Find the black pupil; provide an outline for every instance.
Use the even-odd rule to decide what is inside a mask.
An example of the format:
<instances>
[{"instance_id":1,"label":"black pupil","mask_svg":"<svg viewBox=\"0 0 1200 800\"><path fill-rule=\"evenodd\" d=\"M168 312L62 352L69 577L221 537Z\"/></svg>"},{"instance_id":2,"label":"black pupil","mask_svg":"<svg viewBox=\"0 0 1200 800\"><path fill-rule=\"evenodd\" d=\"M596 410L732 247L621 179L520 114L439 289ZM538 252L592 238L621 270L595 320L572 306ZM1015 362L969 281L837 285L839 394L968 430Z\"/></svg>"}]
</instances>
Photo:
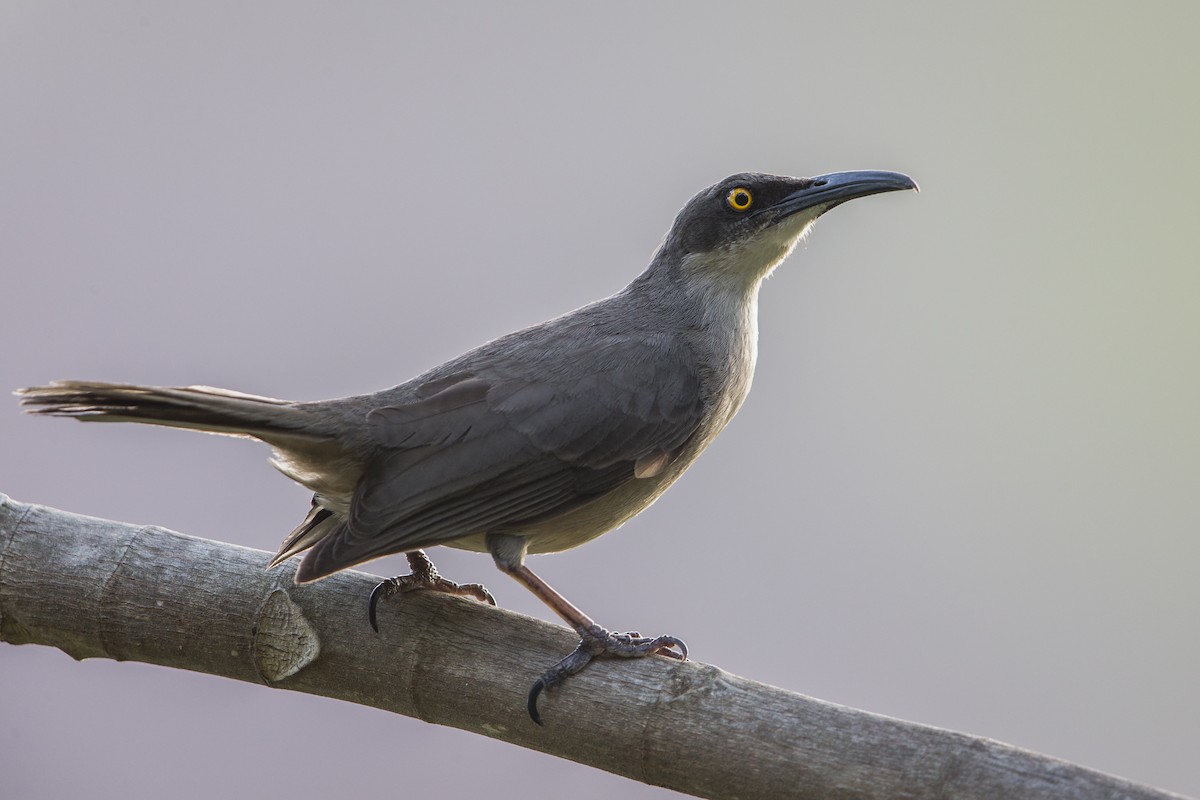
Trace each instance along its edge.
<instances>
[{"instance_id":1,"label":"black pupil","mask_svg":"<svg viewBox=\"0 0 1200 800\"><path fill-rule=\"evenodd\" d=\"M749 203L749 193L744 190L735 190L733 194L733 204L738 207L746 207Z\"/></svg>"}]
</instances>

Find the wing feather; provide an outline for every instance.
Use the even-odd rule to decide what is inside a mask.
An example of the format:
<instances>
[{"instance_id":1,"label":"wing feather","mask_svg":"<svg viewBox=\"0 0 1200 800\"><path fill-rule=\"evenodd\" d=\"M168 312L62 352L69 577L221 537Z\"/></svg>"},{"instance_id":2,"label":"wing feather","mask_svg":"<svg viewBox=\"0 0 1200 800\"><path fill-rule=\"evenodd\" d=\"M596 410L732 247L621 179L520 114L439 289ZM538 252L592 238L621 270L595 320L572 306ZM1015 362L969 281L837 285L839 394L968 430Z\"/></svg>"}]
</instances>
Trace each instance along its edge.
<instances>
[{"instance_id":1,"label":"wing feather","mask_svg":"<svg viewBox=\"0 0 1200 800\"><path fill-rule=\"evenodd\" d=\"M378 556L422 548L489 531L520 530L521 525L555 518L640 476L656 477L681 449L702 421L700 379L686 350L657 348L652 359L638 349L626 357L606 356L607 369L576 376L531 379L524 370L494 368L444 377L421 388L414 402L372 410L368 418L380 450L366 468L353 497L349 517L310 550L296 579L312 580Z\"/></svg>"}]
</instances>

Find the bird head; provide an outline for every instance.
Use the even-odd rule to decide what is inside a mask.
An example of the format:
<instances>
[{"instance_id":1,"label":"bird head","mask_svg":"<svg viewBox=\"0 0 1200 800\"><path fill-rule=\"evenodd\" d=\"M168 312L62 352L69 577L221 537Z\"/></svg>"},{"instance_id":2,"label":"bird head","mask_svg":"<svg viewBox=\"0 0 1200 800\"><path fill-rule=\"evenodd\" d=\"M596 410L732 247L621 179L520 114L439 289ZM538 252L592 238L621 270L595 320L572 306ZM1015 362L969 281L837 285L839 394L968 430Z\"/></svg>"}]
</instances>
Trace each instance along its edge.
<instances>
[{"instance_id":1,"label":"bird head","mask_svg":"<svg viewBox=\"0 0 1200 800\"><path fill-rule=\"evenodd\" d=\"M700 192L681 209L655 260L666 261L680 268L690 278L705 278L727 283L756 286L788 255L818 217L834 207L852 199L885 192L919 188L913 180L904 174L876 171L853 171L828 174L811 178L796 178L754 173L738 173Z\"/></svg>"}]
</instances>

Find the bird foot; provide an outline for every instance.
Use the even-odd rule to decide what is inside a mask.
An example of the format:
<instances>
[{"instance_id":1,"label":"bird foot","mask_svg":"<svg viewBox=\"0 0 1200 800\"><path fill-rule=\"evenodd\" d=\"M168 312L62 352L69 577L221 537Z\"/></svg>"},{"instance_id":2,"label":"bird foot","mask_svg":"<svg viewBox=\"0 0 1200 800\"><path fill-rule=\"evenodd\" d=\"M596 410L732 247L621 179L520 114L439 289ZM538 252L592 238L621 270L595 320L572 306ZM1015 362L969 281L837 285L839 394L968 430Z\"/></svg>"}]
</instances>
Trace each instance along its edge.
<instances>
[{"instance_id":1,"label":"bird foot","mask_svg":"<svg viewBox=\"0 0 1200 800\"><path fill-rule=\"evenodd\" d=\"M596 658L639 658L656 654L687 661L687 646L680 640L671 636L643 637L637 632L615 634L597 625L580 630L581 641L574 651L544 673L533 685L528 695L527 708L531 719L539 725L543 724L537 706L538 697L545 690L552 689L563 682L566 678L580 671Z\"/></svg>"},{"instance_id":2,"label":"bird foot","mask_svg":"<svg viewBox=\"0 0 1200 800\"><path fill-rule=\"evenodd\" d=\"M419 555L412 553L408 554L413 573L409 575L394 577L383 581L374 587L370 595L368 613L371 626L378 634L377 613L377 605L382 600L386 600L396 595L418 590L430 590L461 597L467 597L495 606L496 602L491 593L481 583L459 584L442 577L429 559L418 551Z\"/></svg>"}]
</instances>

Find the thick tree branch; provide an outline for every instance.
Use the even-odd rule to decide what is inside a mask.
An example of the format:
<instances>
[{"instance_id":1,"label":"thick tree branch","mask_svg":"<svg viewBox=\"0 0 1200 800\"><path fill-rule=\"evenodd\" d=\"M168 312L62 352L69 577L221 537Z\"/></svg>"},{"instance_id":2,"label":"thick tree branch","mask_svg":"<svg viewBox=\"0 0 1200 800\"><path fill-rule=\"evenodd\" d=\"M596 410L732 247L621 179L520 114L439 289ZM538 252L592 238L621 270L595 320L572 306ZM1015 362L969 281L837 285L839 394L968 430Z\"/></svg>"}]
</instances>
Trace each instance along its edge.
<instances>
[{"instance_id":1,"label":"thick tree branch","mask_svg":"<svg viewBox=\"0 0 1200 800\"><path fill-rule=\"evenodd\" d=\"M269 554L160 529L117 523L15 502L0 494L0 640L56 646L76 658L101 657L154 663L337 698L476 732L678 791L710 798L1035 798L1165 798L1171 795L1007 745L837 706L738 677L708 665L657 658L593 665L542 701L546 726L540 729L525 715L525 693L537 674L576 644L572 632L537 620L457 598L419 592L381 608L381 635L373 634L365 620L366 599L377 578L349 571L310 586L292 585L293 566L264 571Z\"/></svg>"}]
</instances>

